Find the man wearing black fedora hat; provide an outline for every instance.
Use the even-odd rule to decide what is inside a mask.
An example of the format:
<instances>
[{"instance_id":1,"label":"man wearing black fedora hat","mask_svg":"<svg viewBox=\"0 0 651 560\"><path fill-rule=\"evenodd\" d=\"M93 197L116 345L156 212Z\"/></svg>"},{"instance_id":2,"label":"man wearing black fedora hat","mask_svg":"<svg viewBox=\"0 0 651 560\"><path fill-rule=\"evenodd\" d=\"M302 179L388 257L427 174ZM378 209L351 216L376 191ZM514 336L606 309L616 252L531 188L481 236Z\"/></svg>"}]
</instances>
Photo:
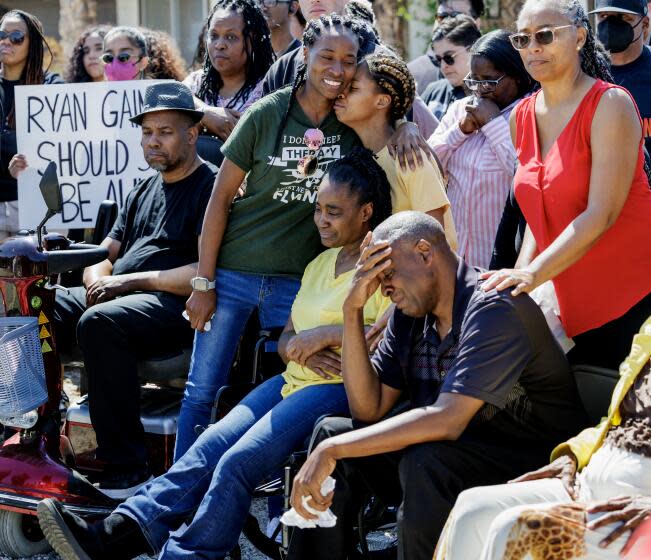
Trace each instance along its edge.
<instances>
[{"instance_id":1,"label":"man wearing black fedora hat","mask_svg":"<svg viewBox=\"0 0 651 560\"><path fill-rule=\"evenodd\" d=\"M624 87L631 93L637 105L643 120L643 132L648 161L651 150L651 51L645 44L645 39L649 33L649 22L648 9L646 0L595 0L595 10L589 13L596 15L598 38L611 55L611 72L615 83Z\"/></svg>"},{"instance_id":2,"label":"man wearing black fedora hat","mask_svg":"<svg viewBox=\"0 0 651 560\"><path fill-rule=\"evenodd\" d=\"M74 345L75 337L83 356L88 377L90 417L97 436L97 458L107 463L107 475L99 484L99 489L115 499L125 498L150 478L144 443L144 430L140 420L139 394L140 388L135 361L190 343L193 333L182 314L196 270L198 239L217 169L197 156L198 123L204 114L195 109L191 91L183 84L166 82L152 85L145 91L143 111L130 120L142 128L142 144L145 160L157 173L136 185L128 195L112 229L102 244L109 252L109 259L84 270L83 285L57 295L55 318L58 343L64 347Z\"/></svg>"}]
</instances>

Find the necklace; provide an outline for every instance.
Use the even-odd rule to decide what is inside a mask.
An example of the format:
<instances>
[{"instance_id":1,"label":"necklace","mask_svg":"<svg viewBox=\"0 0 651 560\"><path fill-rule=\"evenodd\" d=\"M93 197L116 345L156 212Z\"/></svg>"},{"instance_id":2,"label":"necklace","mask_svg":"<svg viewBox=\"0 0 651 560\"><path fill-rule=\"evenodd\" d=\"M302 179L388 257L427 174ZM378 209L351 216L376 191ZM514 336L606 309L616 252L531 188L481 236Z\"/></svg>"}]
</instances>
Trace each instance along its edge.
<instances>
[{"instance_id":1,"label":"necklace","mask_svg":"<svg viewBox=\"0 0 651 560\"><path fill-rule=\"evenodd\" d=\"M318 120L318 111L315 111L316 118L312 121L319 124L315 127L308 128L304 134L303 141L308 151L307 155L303 157L298 161L297 168L298 172L304 177L309 177L313 175L318 168L320 149L324 142L325 138L324 134L320 128L320 124ZM304 99L307 99L311 109L314 109L304 89Z\"/></svg>"}]
</instances>

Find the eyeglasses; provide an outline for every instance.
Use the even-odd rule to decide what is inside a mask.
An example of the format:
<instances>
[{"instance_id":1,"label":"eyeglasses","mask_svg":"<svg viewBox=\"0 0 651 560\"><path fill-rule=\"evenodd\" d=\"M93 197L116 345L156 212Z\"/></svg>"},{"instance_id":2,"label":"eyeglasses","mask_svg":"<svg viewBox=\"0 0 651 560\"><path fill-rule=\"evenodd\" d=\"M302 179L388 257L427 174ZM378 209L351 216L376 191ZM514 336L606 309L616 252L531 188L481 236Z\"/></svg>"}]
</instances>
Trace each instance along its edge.
<instances>
[{"instance_id":1,"label":"eyeglasses","mask_svg":"<svg viewBox=\"0 0 651 560\"><path fill-rule=\"evenodd\" d=\"M436 20L439 24L440 23L446 19L451 17L455 17L462 14L462 12L454 11L441 11L436 14Z\"/></svg>"},{"instance_id":2,"label":"eyeglasses","mask_svg":"<svg viewBox=\"0 0 651 560\"><path fill-rule=\"evenodd\" d=\"M505 78L506 73L499 78L495 80L477 80L466 77L464 80L464 83L468 90L472 92L481 93L491 93L495 92L501 80Z\"/></svg>"},{"instance_id":3,"label":"eyeglasses","mask_svg":"<svg viewBox=\"0 0 651 560\"><path fill-rule=\"evenodd\" d=\"M464 51L460 51L455 53L447 53L443 56L435 55L434 58L433 63L436 67L440 67L442 61L449 66L455 65L455 57L459 55L459 54ZM463 49L467 51L469 49Z\"/></svg>"},{"instance_id":4,"label":"eyeglasses","mask_svg":"<svg viewBox=\"0 0 651 560\"><path fill-rule=\"evenodd\" d=\"M0 41L7 39L9 39L10 43L14 45L19 45L23 43L25 39L25 32L18 30L9 32L5 31L0 31Z\"/></svg>"},{"instance_id":5,"label":"eyeglasses","mask_svg":"<svg viewBox=\"0 0 651 560\"><path fill-rule=\"evenodd\" d=\"M142 58L142 56L136 55L126 52L120 52L117 56L107 52L102 54L101 61L105 64L110 64L116 59L121 63L125 63L129 62L132 58L136 58L135 63L139 62Z\"/></svg>"},{"instance_id":6,"label":"eyeglasses","mask_svg":"<svg viewBox=\"0 0 651 560\"><path fill-rule=\"evenodd\" d=\"M309 150L309 154L298 161L297 168L298 172L304 177L312 177L318 168L318 158L321 146L322 146L325 139L323 132L317 128L310 128L305 132L303 140L304 144Z\"/></svg>"},{"instance_id":7,"label":"eyeglasses","mask_svg":"<svg viewBox=\"0 0 651 560\"><path fill-rule=\"evenodd\" d=\"M550 45L556 38L555 33L557 30L574 27L573 23L568 25L551 27L541 29L533 33L527 33L523 32L515 33L509 36L512 46L517 50L522 50L528 47L531 43L533 37L538 45Z\"/></svg>"},{"instance_id":8,"label":"eyeglasses","mask_svg":"<svg viewBox=\"0 0 651 560\"><path fill-rule=\"evenodd\" d=\"M294 0L260 0L261 5L265 7L272 8L277 6L279 4L290 3Z\"/></svg>"}]
</instances>

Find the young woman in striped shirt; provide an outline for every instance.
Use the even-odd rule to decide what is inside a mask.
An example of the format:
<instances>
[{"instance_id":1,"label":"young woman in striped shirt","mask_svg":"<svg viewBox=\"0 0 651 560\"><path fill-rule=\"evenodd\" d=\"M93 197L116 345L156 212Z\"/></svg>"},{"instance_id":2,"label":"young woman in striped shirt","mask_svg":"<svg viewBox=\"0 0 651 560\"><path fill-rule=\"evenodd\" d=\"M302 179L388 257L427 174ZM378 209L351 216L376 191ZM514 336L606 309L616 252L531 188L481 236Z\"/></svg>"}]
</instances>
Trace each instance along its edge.
<instances>
[{"instance_id":1,"label":"young woman in striped shirt","mask_svg":"<svg viewBox=\"0 0 651 560\"><path fill-rule=\"evenodd\" d=\"M498 226L514 175L516 156L509 132L509 115L516 103L533 89L534 83L526 71L520 57L510 44L508 31L497 30L483 36L471 48L471 71L464 83L473 94L452 104L429 142L440 160L448 179L448 195L457 232L459 254L468 264L485 268L489 265Z\"/></svg>"}]
</instances>

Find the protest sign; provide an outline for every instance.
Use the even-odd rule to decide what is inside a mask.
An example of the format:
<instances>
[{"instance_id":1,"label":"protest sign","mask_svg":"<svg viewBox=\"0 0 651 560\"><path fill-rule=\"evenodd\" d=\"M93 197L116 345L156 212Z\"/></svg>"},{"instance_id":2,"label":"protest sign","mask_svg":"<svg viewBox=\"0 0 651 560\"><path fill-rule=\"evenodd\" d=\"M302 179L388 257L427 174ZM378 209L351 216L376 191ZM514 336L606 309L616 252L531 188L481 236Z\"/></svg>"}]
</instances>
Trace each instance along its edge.
<instances>
[{"instance_id":1,"label":"protest sign","mask_svg":"<svg viewBox=\"0 0 651 560\"><path fill-rule=\"evenodd\" d=\"M98 208L102 201L108 199L115 200L121 207L129 191L137 182L153 173L145 161L140 143L141 129L128 120L141 111L145 89L155 81L131 81L35 86L20 86L15 89L15 110L18 153L25 154L29 167L18 177L19 227L33 229L41 220L46 210L38 189L40 175L51 160L56 163L63 199L63 212L48 222L50 229L86 228L94 227Z\"/></svg>"}]
</instances>

